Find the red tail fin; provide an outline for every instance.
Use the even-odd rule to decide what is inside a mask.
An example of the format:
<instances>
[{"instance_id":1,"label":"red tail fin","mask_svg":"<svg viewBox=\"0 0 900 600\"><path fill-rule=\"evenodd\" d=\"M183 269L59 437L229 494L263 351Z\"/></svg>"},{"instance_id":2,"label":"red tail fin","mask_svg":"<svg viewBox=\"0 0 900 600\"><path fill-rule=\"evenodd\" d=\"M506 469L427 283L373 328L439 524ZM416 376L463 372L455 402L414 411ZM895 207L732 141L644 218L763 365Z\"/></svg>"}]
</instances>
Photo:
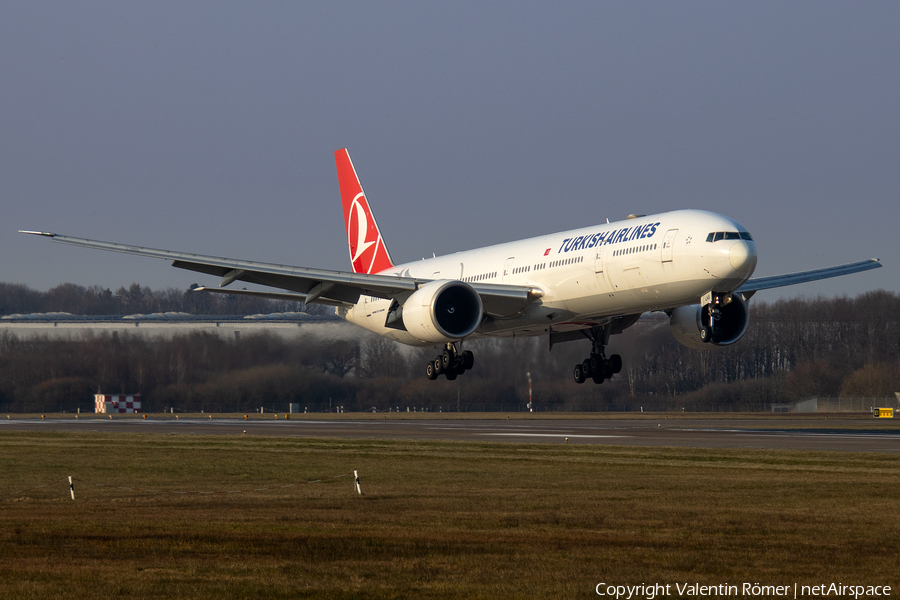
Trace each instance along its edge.
<instances>
[{"instance_id":1,"label":"red tail fin","mask_svg":"<svg viewBox=\"0 0 900 600\"><path fill-rule=\"evenodd\" d=\"M335 151L336 164L352 266L354 273L377 273L394 266L359 181L358 177L346 149Z\"/></svg>"}]
</instances>

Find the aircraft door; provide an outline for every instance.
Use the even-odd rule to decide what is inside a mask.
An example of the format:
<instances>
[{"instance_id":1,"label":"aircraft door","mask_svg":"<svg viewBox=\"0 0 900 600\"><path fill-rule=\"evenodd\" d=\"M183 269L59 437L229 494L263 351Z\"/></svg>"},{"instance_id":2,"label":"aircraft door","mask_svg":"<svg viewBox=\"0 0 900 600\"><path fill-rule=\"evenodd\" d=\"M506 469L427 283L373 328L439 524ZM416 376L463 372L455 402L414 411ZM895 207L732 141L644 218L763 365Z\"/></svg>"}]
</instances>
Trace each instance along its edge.
<instances>
[{"instance_id":1,"label":"aircraft door","mask_svg":"<svg viewBox=\"0 0 900 600\"><path fill-rule=\"evenodd\" d=\"M673 252L674 240L678 231L677 229L667 230L662 244L661 257L661 262L673 262Z\"/></svg>"},{"instance_id":2,"label":"aircraft door","mask_svg":"<svg viewBox=\"0 0 900 600\"><path fill-rule=\"evenodd\" d=\"M508 283L511 274L513 269L514 257L509 257L506 261L502 273L502 283Z\"/></svg>"},{"instance_id":3,"label":"aircraft door","mask_svg":"<svg viewBox=\"0 0 900 600\"><path fill-rule=\"evenodd\" d=\"M595 273L599 275L603 273L604 268L603 263L602 249L598 248L596 249L594 265Z\"/></svg>"}]
</instances>

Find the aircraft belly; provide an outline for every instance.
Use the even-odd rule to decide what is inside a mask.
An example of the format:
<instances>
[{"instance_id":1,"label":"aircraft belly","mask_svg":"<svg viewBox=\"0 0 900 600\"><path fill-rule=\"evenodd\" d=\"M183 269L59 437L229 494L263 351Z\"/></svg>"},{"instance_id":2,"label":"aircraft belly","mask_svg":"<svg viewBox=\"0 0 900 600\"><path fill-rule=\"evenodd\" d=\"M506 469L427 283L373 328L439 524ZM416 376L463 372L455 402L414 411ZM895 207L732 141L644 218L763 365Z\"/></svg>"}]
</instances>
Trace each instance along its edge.
<instances>
[{"instance_id":1,"label":"aircraft belly","mask_svg":"<svg viewBox=\"0 0 900 600\"><path fill-rule=\"evenodd\" d=\"M708 279L701 278L681 281L672 281L654 284L650 282L632 287L621 286L602 294L588 294L566 300L565 306L574 314L585 318L590 317L615 316L623 314L632 314L665 309L699 302L701 295L709 291L711 283Z\"/></svg>"}]
</instances>

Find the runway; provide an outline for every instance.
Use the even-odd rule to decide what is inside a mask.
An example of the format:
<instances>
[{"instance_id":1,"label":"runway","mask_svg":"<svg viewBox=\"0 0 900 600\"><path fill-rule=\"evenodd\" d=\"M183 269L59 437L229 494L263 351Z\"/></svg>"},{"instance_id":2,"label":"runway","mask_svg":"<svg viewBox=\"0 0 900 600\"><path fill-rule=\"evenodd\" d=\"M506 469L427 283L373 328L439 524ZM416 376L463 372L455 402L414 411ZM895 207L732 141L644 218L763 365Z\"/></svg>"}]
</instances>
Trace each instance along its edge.
<instances>
[{"instance_id":1,"label":"runway","mask_svg":"<svg viewBox=\"0 0 900 600\"><path fill-rule=\"evenodd\" d=\"M196 417L175 419L169 416L141 418L118 416L112 419L82 414L80 419L69 416L54 418L12 418L0 421L0 433L11 431L37 431L203 435L238 435L316 438L436 440L544 444L596 444L634 446L816 450L851 452L900 452L900 421L852 418L774 418L760 419L751 417L703 418L609 418L563 419L534 417L506 419L399 418L395 416L383 418L355 418L349 414L333 419L325 418L305 419L298 415L291 419L235 418Z\"/></svg>"}]
</instances>

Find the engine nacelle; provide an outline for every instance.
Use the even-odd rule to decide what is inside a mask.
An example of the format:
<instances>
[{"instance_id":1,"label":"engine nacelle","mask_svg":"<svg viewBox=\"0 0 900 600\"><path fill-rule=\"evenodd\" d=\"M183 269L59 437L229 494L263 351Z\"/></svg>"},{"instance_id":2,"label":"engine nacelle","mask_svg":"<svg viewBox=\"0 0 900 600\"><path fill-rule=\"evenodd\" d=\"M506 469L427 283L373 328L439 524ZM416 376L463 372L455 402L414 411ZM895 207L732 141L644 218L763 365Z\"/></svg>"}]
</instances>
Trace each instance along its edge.
<instances>
[{"instance_id":1,"label":"engine nacelle","mask_svg":"<svg viewBox=\"0 0 900 600\"><path fill-rule=\"evenodd\" d=\"M688 347L696 349L707 349L731 345L736 342L744 335L749 323L749 309L747 303L737 295L732 294L730 302L720 307L720 317L715 323L715 335L707 342L703 341L704 324L709 325L709 306L693 305L676 308L670 315L670 323L674 335L678 342Z\"/></svg>"},{"instance_id":2,"label":"engine nacelle","mask_svg":"<svg viewBox=\"0 0 900 600\"><path fill-rule=\"evenodd\" d=\"M407 331L421 341L439 343L459 340L472 334L482 321L483 305L479 294L468 284L453 280L436 280L423 285L406 300L402 307L402 322Z\"/></svg>"}]
</instances>

